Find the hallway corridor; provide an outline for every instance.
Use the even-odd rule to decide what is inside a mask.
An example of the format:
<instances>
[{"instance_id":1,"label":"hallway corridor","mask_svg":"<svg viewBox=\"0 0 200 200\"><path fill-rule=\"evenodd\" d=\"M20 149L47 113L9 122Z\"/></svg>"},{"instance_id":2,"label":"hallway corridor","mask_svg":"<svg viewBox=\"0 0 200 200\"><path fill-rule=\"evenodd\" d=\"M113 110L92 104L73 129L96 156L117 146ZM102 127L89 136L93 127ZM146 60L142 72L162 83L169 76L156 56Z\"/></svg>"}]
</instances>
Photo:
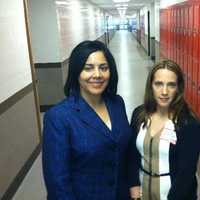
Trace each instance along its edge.
<instances>
[{"instance_id":1,"label":"hallway corridor","mask_svg":"<svg viewBox=\"0 0 200 200\"><path fill-rule=\"evenodd\" d=\"M127 113L129 120L132 111L136 106L142 103L146 79L148 71L148 67L151 67L153 63L138 43L130 32L124 31L122 30L115 33L115 35L111 41L109 47L115 58L118 67L119 81L118 88L118 92L124 99L126 105Z\"/></svg>"},{"instance_id":2,"label":"hallway corridor","mask_svg":"<svg viewBox=\"0 0 200 200\"><path fill-rule=\"evenodd\" d=\"M180 90L182 86L178 88L178 97L174 104L175 112L170 110L169 119L173 114L173 118L183 122L186 115L181 115L186 109L179 108L179 98L183 106L182 99L183 95L190 109L197 115L197 122L200 118L200 1L190 0L146 0L142 1L134 0L39 0L2 0L0 4L0 22L1 26L0 37L1 62L0 77L0 169L0 200L47 200L47 194L44 182L42 166L42 143L47 140L43 136L43 116L46 111L65 98L64 86L68 75L69 60L72 50L80 43L87 40L97 40L103 42L113 55L115 60L118 73L118 85L113 84L116 76L112 80L114 72L110 69L110 86L107 91L112 92L112 86L124 100L127 117L130 123L132 113L138 106L143 104L147 76L154 64L166 58L175 62L182 68L184 83L184 92ZM195 179L196 174L198 182L198 200L200 200L200 125L197 131L188 131L184 126L183 131L190 134L181 135L178 143L175 158L170 158L172 154L168 152L167 161L174 160L173 165L181 166L176 169L179 175L183 167L183 173L179 176L183 178L192 168L193 176L187 176L188 182L181 181L181 194L184 195L183 191L189 195L191 194L189 177ZM57 135L66 136L70 135L70 145L62 145L67 148L70 146L70 155L76 155L79 145L73 144L72 135L67 128L68 116L60 124L66 129L63 134L59 131L48 131L44 136L56 136L45 146L52 150L47 160L57 166L66 166L69 162L72 168L69 173L73 174L73 158L60 165L56 159L69 151L62 150L60 155L53 147L62 147L59 142L64 143L65 139L56 141ZM121 133L125 136L126 130L123 126L129 124L123 123L124 111L120 111L120 106L112 111L105 107L107 101L96 104L94 109L103 121L114 134L113 138ZM82 123L81 116L82 112L78 113L74 119L81 121L76 123L70 120L70 129L81 130L80 134L73 130L79 140L84 138L79 144L90 148L95 153L95 143L88 138L93 135L89 133L88 128L94 125L95 116L91 117L84 111L84 117L93 119L91 123L83 124L83 128L78 126ZM103 170L101 174L105 173L104 167L109 167L109 176L114 176L119 164L111 164L111 160L105 161L109 154L100 149L102 160L98 160L96 154L93 158L103 165L98 167ZM92 70L85 80L89 88L99 88L101 83L106 83L106 79L99 80L99 84L91 79L95 77ZM113 153L112 158L119 158L116 153L125 152L120 150L124 145L119 142L125 142L122 138L118 136L119 140L115 143L120 147L112 149ZM101 184L98 177L98 186L104 184L109 193L115 190L109 190L108 185L118 186L112 183L118 178L110 177L107 184L104 178ZM156 95L158 101L165 102L172 99L170 93L164 97ZM84 53L79 53L72 71L76 71L76 65L81 66L80 62ZM94 61L91 66L102 70L103 63ZM84 166L78 167L78 184L81 183L82 170ZM160 78L160 89L165 85L169 86L164 77ZM154 124L165 127L164 122L159 118ZM86 197L86 200L97 200L100 196ZM59 130L57 119L53 119L54 127ZM147 88L147 97L152 95L151 90ZM181 146L185 145L183 149L187 146L187 157ZM195 171L198 153L199 161L195 175ZM69 109L63 109L65 114L69 114ZM91 187L84 181L83 185L87 186L87 190ZM79 158L84 158L83 154L78 152ZM95 164L95 160L89 160L89 164ZM182 164L181 156L188 167ZM180 118L176 117L176 113L181 113ZM115 123L113 119L122 118ZM172 174L170 170L175 168L170 166L168 171ZM55 175L62 179L63 175ZM57 174L54 168L52 174ZM89 134L85 138L83 133ZM74 185L73 176L70 177ZM105 194L101 190L98 194ZM53 188L54 195L56 191L54 186ZM95 136L94 140L100 142ZM118 196L120 200L126 199ZM179 189L175 183L175 189ZM53 118L58 116L54 113ZM191 161L196 154L195 160ZM197 155L194 149L198 150ZM108 64L112 67L112 63ZM101 132L103 128L97 132ZM191 140L187 138L191 136Z\"/></svg>"}]
</instances>

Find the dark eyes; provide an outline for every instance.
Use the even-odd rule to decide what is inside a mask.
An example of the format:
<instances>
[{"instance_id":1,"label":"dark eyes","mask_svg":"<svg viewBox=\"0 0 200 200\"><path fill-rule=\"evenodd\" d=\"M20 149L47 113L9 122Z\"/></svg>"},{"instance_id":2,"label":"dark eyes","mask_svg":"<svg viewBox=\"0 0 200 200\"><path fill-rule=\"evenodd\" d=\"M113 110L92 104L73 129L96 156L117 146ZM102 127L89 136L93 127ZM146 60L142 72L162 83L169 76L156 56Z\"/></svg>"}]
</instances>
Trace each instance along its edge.
<instances>
[{"instance_id":1,"label":"dark eyes","mask_svg":"<svg viewBox=\"0 0 200 200\"><path fill-rule=\"evenodd\" d=\"M108 65L101 65L103 66L99 66L99 69L102 71L107 71L109 69Z\"/></svg>"},{"instance_id":2,"label":"dark eyes","mask_svg":"<svg viewBox=\"0 0 200 200\"><path fill-rule=\"evenodd\" d=\"M177 85L177 84L173 82L169 82L171 83L168 83L168 86L172 87L176 87Z\"/></svg>"},{"instance_id":3,"label":"dark eyes","mask_svg":"<svg viewBox=\"0 0 200 200\"><path fill-rule=\"evenodd\" d=\"M86 71L89 71L93 69L93 66L87 65L85 65L83 69Z\"/></svg>"},{"instance_id":4,"label":"dark eyes","mask_svg":"<svg viewBox=\"0 0 200 200\"><path fill-rule=\"evenodd\" d=\"M162 86L164 84L161 82L154 82L154 85L157 86Z\"/></svg>"},{"instance_id":5,"label":"dark eyes","mask_svg":"<svg viewBox=\"0 0 200 200\"><path fill-rule=\"evenodd\" d=\"M164 83L160 81L156 81L152 84L154 84L154 86L159 87L163 87L164 85ZM176 82L168 82L167 85L167 87L174 88L177 86Z\"/></svg>"},{"instance_id":6,"label":"dark eyes","mask_svg":"<svg viewBox=\"0 0 200 200\"><path fill-rule=\"evenodd\" d=\"M88 71L93 71L95 69L95 65L91 64L87 64L85 65L83 70L87 71L90 72ZM99 66L98 64L98 69L103 72L106 72L109 68L107 64L100 64Z\"/></svg>"}]
</instances>

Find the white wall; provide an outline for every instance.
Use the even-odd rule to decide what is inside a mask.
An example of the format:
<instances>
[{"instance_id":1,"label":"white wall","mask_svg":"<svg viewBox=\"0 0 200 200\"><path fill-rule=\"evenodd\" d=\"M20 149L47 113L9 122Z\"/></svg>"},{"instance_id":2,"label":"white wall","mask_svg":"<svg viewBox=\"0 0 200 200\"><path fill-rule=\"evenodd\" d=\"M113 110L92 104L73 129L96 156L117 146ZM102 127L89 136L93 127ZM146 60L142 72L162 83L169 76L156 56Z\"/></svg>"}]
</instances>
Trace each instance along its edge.
<instances>
[{"instance_id":1,"label":"white wall","mask_svg":"<svg viewBox=\"0 0 200 200\"><path fill-rule=\"evenodd\" d=\"M176 4L181 3L186 1L188 0L160 0L161 9L162 8L163 8Z\"/></svg>"},{"instance_id":2,"label":"white wall","mask_svg":"<svg viewBox=\"0 0 200 200\"><path fill-rule=\"evenodd\" d=\"M140 27L140 13L141 12L137 11L136 19L137 23L136 27L139 31Z\"/></svg>"},{"instance_id":3,"label":"white wall","mask_svg":"<svg viewBox=\"0 0 200 200\"><path fill-rule=\"evenodd\" d=\"M140 18L142 15L142 19L144 16L144 24L145 34L148 35L148 13L149 7L145 7L141 9L140 12Z\"/></svg>"},{"instance_id":4,"label":"white wall","mask_svg":"<svg viewBox=\"0 0 200 200\"><path fill-rule=\"evenodd\" d=\"M60 62L60 58L59 45L58 28L56 10L55 4L54 0L30 0L28 1L29 5L29 15L32 43L33 53L33 57L34 63Z\"/></svg>"},{"instance_id":5,"label":"white wall","mask_svg":"<svg viewBox=\"0 0 200 200\"><path fill-rule=\"evenodd\" d=\"M0 70L0 103L1 103L14 94L32 82L31 73L30 63L29 59L27 42L26 35L25 22L24 15L23 0L1 0L0 13L0 56L1 65Z\"/></svg>"},{"instance_id":6,"label":"white wall","mask_svg":"<svg viewBox=\"0 0 200 200\"><path fill-rule=\"evenodd\" d=\"M83 40L89 39L92 40L96 39L101 36L104 32L104 13L98 8L85 0L29 0L29 9L30 21L32 40L34 63L48 63L61 62L68 58L71 51L74 47L76 45Z\"/></svg>"},{"instance_id":7,"label":"white wall","mask_svg":"<svg viewBox=\"0 0 200 200\"><path fill-rule=\"evenodd\" d=\"M155 37L155 3L151 3L150 8L150 35L151 37Z\"/></svg>"},{"instance_id":8,"label":"white wall","mask_svg":"<svg viewBox=\"0 0 200 200\"><path fill-rule=\"evenodd\" d=\"M84 40L92 40L96 39L102 35L103 35L105 30L104 17L104 13L98 8L89 3L85 0L63 0L61 1L55 1L56 5L58 25L60 43L61 61L62 61L69 57L70 54L75 45Z\"/></svg>"}]
</instances>

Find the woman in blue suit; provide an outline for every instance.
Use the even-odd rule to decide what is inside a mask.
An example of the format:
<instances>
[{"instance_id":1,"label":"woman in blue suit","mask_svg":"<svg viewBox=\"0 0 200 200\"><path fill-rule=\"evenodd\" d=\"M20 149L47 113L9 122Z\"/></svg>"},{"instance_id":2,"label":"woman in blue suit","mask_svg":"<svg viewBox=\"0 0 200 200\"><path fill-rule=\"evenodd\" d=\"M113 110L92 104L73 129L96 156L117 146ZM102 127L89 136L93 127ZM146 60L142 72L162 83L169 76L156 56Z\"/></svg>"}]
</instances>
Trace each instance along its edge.
<instances>
[{"instance_id":1,"label":"woman in blue suit","mask_svg":"<svg viewBox=\"0 0 200 200\"><path fill-rule=\"evenodd\" d=\"M46 184L48 200L129 200L129 185L139 181L133 179L135 169L131 168L132 176L128 172L128 165L129 143L131 133L126 115L124 103L121 97L115 94L117 90L118 76L116 66L113 56L108 49L102 42L96 41L84 41L74 48L69 59L69 65L68 78L65 85L65 93L67 98L47 112L44 117L43 158L43 168L45 184Z\"/></svg>"}]
</instances>

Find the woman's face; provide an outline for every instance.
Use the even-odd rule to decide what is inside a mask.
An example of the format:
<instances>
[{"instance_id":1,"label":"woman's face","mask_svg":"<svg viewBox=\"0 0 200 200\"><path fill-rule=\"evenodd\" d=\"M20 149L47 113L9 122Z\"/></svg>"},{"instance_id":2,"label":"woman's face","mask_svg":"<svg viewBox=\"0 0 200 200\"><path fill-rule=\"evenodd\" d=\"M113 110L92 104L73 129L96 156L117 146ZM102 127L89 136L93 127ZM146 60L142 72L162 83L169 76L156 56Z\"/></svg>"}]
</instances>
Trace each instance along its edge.
<instances>
[{"instance_id":1,"label":"woman's face","mask_svg":"<svg viewBox=\"0 0 200 200\"><path fill-rule=\"evenodd\" d=\"M177 77L175 73L167 69L160 69L155 72L154 77L152 83L152 88L154 97L157 103L157 108L166 109L168 109L176 94L178 90L177 81Z\"/></svg>"},{"instance_id":2,"label":"woman's face","mask_svg":"<svg viewBox=\"0 0 200 200\"><path fill-rule=\"evenodd\" d=\"M83 97L91 96L101 96L104 91L106 88L109 82L110 74L110 70L106 59L103 53L104 52L98 51L90 54L87 60L83 69L80 74L79 79L80 88L80 92Z\"/></svg>"}]
</instances>

